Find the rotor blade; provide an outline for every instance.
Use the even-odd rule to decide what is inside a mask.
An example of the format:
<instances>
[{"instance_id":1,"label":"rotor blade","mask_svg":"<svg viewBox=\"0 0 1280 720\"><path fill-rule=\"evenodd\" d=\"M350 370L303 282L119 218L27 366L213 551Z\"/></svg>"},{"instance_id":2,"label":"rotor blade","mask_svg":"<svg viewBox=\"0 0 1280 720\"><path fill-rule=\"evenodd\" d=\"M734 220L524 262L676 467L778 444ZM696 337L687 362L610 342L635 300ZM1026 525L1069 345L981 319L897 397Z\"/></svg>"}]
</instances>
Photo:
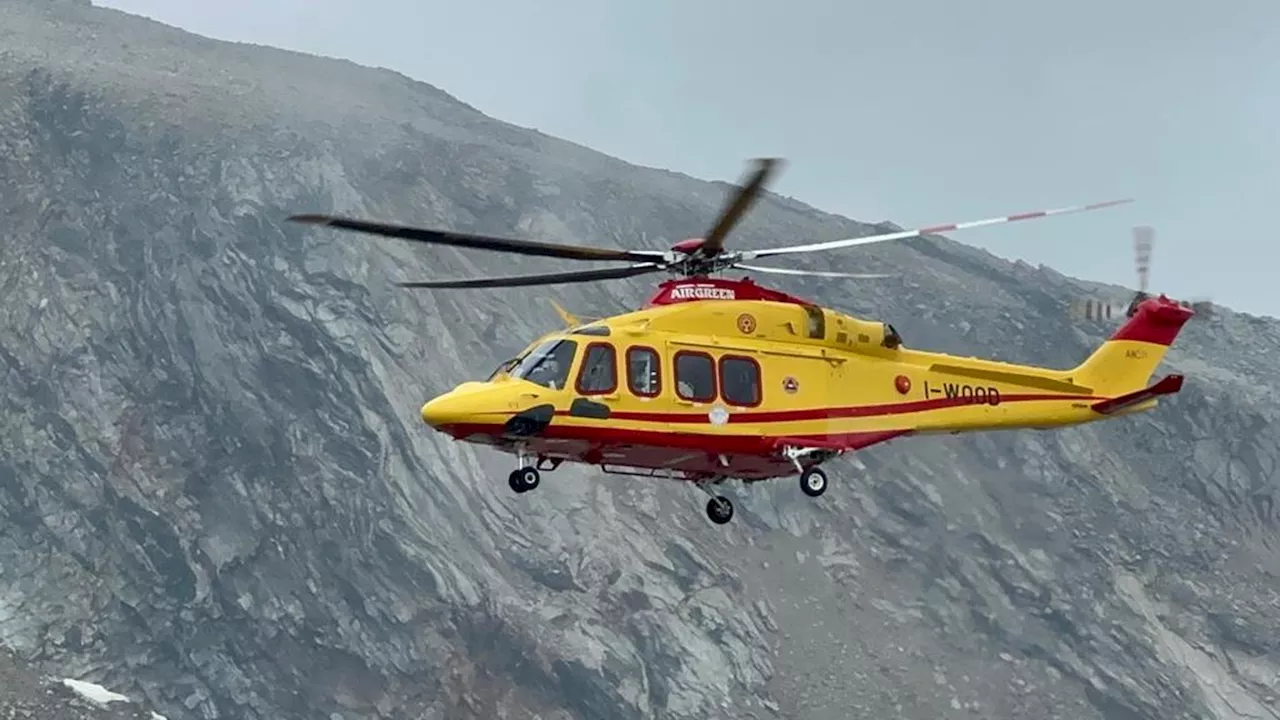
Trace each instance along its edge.
<instances>
[{"instance_id":1,"label":"rotor blade","mask_svg":"<svg viewBox=\"0 0 1280 720\"><path fill-rule=\"evenodd\" d=\"M519 276L428 281L398 282L398 286L408 288L477 288L510 287L585 282L630 277L662 270L663 266L653 263L644 263L626 267L581 271Z\"/></svg>"},{"instance_id":2,"label":"rotor blade","mask_svg":"<svg viewBox=\"0 0 1280 720\"><path fill-rule=\"evenodd\" d=\"M1148 284L1150 261L1154 237L1154 229L1149 226L1137 226L1132 229L1135 253L1135 262L1138 278L1138 291L1146 292Z\"/></svg>"},{"instance_id":3,"label":"rotor blade","mask_svg":"<svg viewBox=\"0 0 1280 720\"><path fill-rule=\"evenodd\" d=\"M342 217L314 215L292 215L288 220L301 223L326 226L426 243L528 255L580 260L623 261L644 261L664 258L665 254L659 251L639 251L621 250L503 238L447 231L434 230L373 222Z\"/></svg>"},{"instance_id":4,"label":"rotor blade","mask_svg":"<svg viewBox=\"0 0 1280 720\"><path fill-rule=\"evenodd\" d=\"M769 274L768 273L784 275L836 278L869 279L888 278L893 276L888 274L858 274L829 271L810 271L794 269L735 264L733 267Z\"/></svg>"},{"instance_id":5,"label":"rotor blade","mask_svg":"<svg viewBox=\"0 0 1280 720\"><path fill-rule=\"evenodd\" d=\"M742 252L744 259L750 259L787 254L828 250L895 240L905 239L958 230L1058 215L1099 209L1132 202L1131 198L1098 203L1022 213L989 219L935 226L856 238L822 242L799 246Z\"/></svg>"},{"instance_id":6,"label":"rotor blade","mask_svg":"<svg viewBox=\"0 0 1280 720\"><path fill-rule=\"evenodd\" d=\"M782 163L781 159L771 158L761 158L753 161L754 168L739 185L737 193L722 212L716 224L708 234L700 247L700 252L709 256L718 254L723 250L725 237L741 219L755 202L770 176L776 174Z\"/></svg>"}]
</instances>

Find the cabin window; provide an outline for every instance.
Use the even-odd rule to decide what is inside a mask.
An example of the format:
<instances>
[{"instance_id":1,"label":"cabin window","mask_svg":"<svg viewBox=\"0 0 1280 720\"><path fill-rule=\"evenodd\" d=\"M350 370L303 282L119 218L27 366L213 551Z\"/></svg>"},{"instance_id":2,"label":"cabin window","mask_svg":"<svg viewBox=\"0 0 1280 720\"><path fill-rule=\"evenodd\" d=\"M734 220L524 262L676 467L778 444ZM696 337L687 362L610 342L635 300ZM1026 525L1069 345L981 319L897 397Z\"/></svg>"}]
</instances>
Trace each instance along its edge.
<instances>
[{"instance_id":1,"label":"cabin window","mask_svg":"<svg viewBox=\"0 0 1280 720\"><path fill-rule=\"evenodd\" d=\"M716 396L715 364L710 355L698 352L681 351L675 354L675 375L678 397L685 400L697 402L711 402Z\"/></svg>"},{"instance_id":2,"label":"cabin window","mask_svg":"<svg viewBox=\"0 0 1280 720\"><path fill-rule=\"evenodd\" d=\"M596 342L588 346L577 380L577 392L585 395L610 393L617 389L616 356L614 348L606 343Z\"/></svg>"},{"instance_id":3,"label":"cabin window","mask_svg":"<svg viewBox=\"0 0 1280 720\"><path fill-rule=\"evenodd\" d=\"M555 390L566 388L567 379L577 348L576 341L564 339L554 339L544 342L523 358L511 372L511 377L525 380Z\"/></svg>"},{"instance_id":4,"label":"cabin window","mask_svg":"<svg viewBox=\"0 0 1280 720\"><path fill-rule=\"evenodd\" d=\"M628 386L631 393L640 397L654 397L660 394L661 387L660 372L660 361L658 353L651 348L639 346L628 348L626 355Z\"/></svg>"},{"instance_id":5,"label":"cabin window","mask_svg":"<svg viewBox=\"0 0 1280 720\"><path fill-rule=\"evenodd\" d=\"M761 373L759 364L752 358L736 356L726 356L720 359L719 370L721 396L728 404L751 407L761 404Z\"/></svg>"}]
</instances>

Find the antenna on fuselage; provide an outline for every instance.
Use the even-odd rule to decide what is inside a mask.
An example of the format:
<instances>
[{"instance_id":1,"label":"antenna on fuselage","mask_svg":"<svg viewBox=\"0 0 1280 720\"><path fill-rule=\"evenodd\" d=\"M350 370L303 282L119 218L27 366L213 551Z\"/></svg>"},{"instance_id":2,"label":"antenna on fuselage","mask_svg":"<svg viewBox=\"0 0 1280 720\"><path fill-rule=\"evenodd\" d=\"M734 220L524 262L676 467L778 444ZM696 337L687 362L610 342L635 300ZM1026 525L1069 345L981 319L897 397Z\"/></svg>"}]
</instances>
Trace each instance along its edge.
<instances>
[{"instance_id":1,"label":"antenna on fuselage","mask_svg":"<svg viewBox=\"0 0 1280 720\"><path fill-rule=\"evenodd\" d=\"M569 312L554 300L548 299L548 301L552 306L565 324L566 328L572 328L584 324L584 322L597 320L600 318L580 318Z\"/></svg>"}]
</instances>

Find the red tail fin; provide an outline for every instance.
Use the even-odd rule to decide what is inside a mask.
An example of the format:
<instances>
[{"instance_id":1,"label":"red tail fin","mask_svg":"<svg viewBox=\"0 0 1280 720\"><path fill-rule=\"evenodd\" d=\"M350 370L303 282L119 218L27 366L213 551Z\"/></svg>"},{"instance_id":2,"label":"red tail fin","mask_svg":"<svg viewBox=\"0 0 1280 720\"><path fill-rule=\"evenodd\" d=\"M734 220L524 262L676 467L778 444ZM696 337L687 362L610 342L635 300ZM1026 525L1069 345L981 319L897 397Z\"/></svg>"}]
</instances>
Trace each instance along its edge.
<instances>
[{"instance_id":1,"label":"red tail fin","mask_svg":"<svg viewBox=\"0 0 1280 720\"><path fill-rule=\"evenodd\" d=\"M1119 340L1130 340L1155 344L1167 347L1171 345L1187 321L1195 315L1194 311L1161 295L1157 298L1150 298L1141 302L1134 314L1110 339L1114 341Z\"/></svg>"},{"instance_id":2,"label":"red tail fin","mask_svg":"<svg viewBox=\"0 0 1280 720\"><path fill-rule=\"evenodd\" d=\"M1142 390L1146 385L1184 325L1195 312L1163 296L1142 300L1133 316L1072 373L1074 382L1090 387L1100 395L1126 394Z\"/></svg>"}]
</instances>

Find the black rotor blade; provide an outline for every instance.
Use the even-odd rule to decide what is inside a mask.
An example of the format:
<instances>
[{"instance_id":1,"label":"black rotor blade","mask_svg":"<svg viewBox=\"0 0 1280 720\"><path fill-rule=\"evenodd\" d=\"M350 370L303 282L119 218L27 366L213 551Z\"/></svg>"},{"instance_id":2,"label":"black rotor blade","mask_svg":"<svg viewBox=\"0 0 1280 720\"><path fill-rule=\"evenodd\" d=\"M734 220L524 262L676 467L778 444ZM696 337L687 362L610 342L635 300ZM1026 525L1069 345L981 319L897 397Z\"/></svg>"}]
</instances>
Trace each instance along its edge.
<instances>
[{"instance_id":1,"label":"black rotor blade","mask_svg":"<svg viewBox=\"0 0 1280 720\"><path fill-rule=\"evenodd\" d=\"M420 242L458 247L567 259L609 261L650 261L664 257L664 253L657 251L631 251L503 238L380 223L334 216L309 214L290 216L288 220L301 223L319 225L375 234Z\"/></svg>"},{"instance_id":2,"label":"black rotor blade","mask_svg":"<svg viewBox=\"0 0 1280 720\"><path fill-rule=\"evenodd\" d=\"M769 178L779 169L782 160L774 158L761 158L753 161L754 168L739 185L738 192L722 212L716 224L707 235L701 247L701 253L709 256L719 254L724 249L724 241L728 234L747 212L757 199Z\"/></svg>"},{"instance_id":3,"label":"black rotor blade","mask_svg":"<svg viewBox=\"0 0 1280 720\"><path fill-rule=\"evenodd\" d=\"M660 271L665 268L661 265L650 262L626 267L520 276L430 281L397 282L400 287L411 288L477 288L510 287L587 282L600 280L625 278Z\"/></svg>"}]
</instances>

